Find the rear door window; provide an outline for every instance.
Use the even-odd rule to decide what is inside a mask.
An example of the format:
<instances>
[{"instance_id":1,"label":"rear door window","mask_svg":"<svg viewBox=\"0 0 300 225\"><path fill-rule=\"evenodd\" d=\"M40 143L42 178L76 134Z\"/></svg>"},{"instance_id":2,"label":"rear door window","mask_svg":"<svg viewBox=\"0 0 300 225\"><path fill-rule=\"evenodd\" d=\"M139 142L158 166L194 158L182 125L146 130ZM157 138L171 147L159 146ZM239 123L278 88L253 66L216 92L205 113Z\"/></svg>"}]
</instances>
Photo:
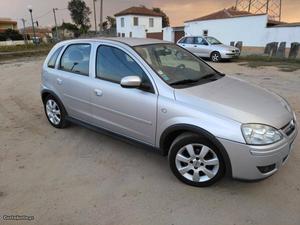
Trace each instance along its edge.
<instances>
[{"instance_id":1,"label":"rear door window","mask_svg":"<svg viewBox=\"0 0 300 225\"><path fill-rule=\"evenodd\" d=\"M65 71L74 73L87 76L89 75L89 65L90 61L91 45L89 44L73 44L69 46L68 46L61 58L60 65L60 69Z\"/></svg>"},{"instance_id":2,"label":"rear door window","mask_svg":"<svg viewBox=\"0 0 300 225\"><path fill-rule=\"evenodd\" d=\"M185 41L186 44L193 44L194 42L194 38L192 37L187 37Z\"/></svg>"}]
</instances>

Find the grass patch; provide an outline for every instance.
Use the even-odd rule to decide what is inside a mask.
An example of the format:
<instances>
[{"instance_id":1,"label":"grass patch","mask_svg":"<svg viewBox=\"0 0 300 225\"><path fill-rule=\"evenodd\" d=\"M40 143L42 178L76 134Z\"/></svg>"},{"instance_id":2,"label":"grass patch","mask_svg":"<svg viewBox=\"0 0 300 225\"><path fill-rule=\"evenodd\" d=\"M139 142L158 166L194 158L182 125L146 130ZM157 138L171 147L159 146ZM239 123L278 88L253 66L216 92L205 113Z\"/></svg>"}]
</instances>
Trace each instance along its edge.
<instances>
[{"instance_id":1,"label":"grass patch","mask_svg":"<svg viewBox=\"0 0 300 225\"><path fill-rule=\"evenodd\" d=\"M28 58L33 57L46 56L49 52L53 46L52 44L41 44L37 46L33 45L34 44L31 44L27 45L7 46L0 46L0 62L1 62L22 58Z\"/></svg>"},{"instance_id":2,"label":"grass patch","mask_svg":"<svg viewBox=\"0 0 300 225\"><path fill-rule=\"evenodd\" d=\"M279 68L280 71L289 72L293 72L299 70L300 70L300 59L293 59L295 60L289 59L273 58L267 57L269 56L254 55L250 55L248 56L243 56L233 61L237 62L241 62L241 66L242 65L248 66L252 68L265 67L271 66Z\"/></svg>"},{"instance_id":3,"label":"grass patch","mask_svg":"<svg viewBox=\"0 0 300 225\"><path fill-rule=\"evenodd\" d=\"M53 46L53 44L41 44L37 46L36 46L33 44L30 44L26 45L22 45L6 46L0 46L0 53L5 52L5 53L10 52L19 52L36 50L47 49L51 49Z\"/></svg>"}]
</instances>

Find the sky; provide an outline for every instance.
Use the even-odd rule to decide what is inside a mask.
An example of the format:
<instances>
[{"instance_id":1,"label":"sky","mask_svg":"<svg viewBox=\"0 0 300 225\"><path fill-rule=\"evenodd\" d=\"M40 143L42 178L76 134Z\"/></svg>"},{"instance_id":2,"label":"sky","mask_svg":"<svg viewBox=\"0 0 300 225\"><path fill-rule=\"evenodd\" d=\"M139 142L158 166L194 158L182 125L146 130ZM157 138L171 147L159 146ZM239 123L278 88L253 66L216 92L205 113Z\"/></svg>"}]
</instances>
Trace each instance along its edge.
<instances>
[{"instance_id":1,"label":"sky","mask_svg":"<svg viewBox=\"0 0 300 225\"><path fill-rule=\"evenodd\" d=\"M134 6L144 5L150 8L153 7L160 7L166 12L169 17L172 26L178 26L183 25L183 22L187 20L203 16L210 13L233 6L235 4L235 0L104 0L104 17L111 15L113 15L118 12L129 7ZM9 17L18 21L18 26L21 27L21 18L26 18L26 26L29 26L30 16L27 8L29 4L32 6L34 19L39 21L40 26L54 26L54 21L52 8L57 8L61 9L57 13L58 22L60 25L63 21L67 22L71 21L68 10L66 9L69 0L0 0L0 17ZM288 22L300 22L300 0L283 0L282 15L282 20ZM99 21L99 0L96 1L96 9L97 21ZM93 0L85 0L92 11L93 9L92 4ZM91 24L93 24L93 14L90 15L91 20Z\"/></svg>"}]
</instances>

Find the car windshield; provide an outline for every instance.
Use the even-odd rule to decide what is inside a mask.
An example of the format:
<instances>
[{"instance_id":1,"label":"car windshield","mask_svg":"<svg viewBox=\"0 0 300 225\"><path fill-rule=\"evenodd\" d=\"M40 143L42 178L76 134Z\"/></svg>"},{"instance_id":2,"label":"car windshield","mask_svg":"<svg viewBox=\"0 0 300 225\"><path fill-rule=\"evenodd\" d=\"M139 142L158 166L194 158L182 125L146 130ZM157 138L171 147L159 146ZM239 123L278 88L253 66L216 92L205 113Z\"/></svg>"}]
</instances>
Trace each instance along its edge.
<instances>
[{"instance_id":1,"label":"car windshield","mask_svg":"<svg viewBox=\"0 0 300 225\"><path fill-rule=\"evenodd\" d=\"M206 37L206 40L212 45L218 45L222 44L220 41L213 37Z\"/></svg>"},{"instance_id":2,"label":"car windshield","mask_svg":"<svg viewBox=\"0 0 300 225\"><path fill-rule=\"evenodd\" d=\"M213 81L222 77L223 75L219 73L201 60L186 50L173 44L151 44L149 45L137 46L133 48L139 53L139 54L157 73L164 81L170 85L175 87L180 86L187 86L196 85Z\"/></svg>"}]
</instances>

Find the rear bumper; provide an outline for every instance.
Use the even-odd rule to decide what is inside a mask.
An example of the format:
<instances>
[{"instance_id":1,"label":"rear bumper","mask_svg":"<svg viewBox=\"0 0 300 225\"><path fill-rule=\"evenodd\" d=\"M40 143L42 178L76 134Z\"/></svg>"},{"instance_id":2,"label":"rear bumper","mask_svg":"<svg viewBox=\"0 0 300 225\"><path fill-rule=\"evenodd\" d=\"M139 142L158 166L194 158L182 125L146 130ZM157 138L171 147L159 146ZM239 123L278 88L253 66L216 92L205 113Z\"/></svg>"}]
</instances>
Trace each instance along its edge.
<instances>
[{"instance_id":1,"label":"rear bumper","mask_svg":"<svg viewBox=\"0 0 300 225\"><path fill-rule=\"evenodd\" d=\"M233 178L245 180L257 180L266 178L272 175L276 172L285 164L292 149L294 141L296 137L298 132L297 127L289 137L285 137L282 141L271 145L265 146L253 146L235 142L223 139L219 139L225 148L229 157L232 169L231 173Z\"/></svg>"}]
</instances>

